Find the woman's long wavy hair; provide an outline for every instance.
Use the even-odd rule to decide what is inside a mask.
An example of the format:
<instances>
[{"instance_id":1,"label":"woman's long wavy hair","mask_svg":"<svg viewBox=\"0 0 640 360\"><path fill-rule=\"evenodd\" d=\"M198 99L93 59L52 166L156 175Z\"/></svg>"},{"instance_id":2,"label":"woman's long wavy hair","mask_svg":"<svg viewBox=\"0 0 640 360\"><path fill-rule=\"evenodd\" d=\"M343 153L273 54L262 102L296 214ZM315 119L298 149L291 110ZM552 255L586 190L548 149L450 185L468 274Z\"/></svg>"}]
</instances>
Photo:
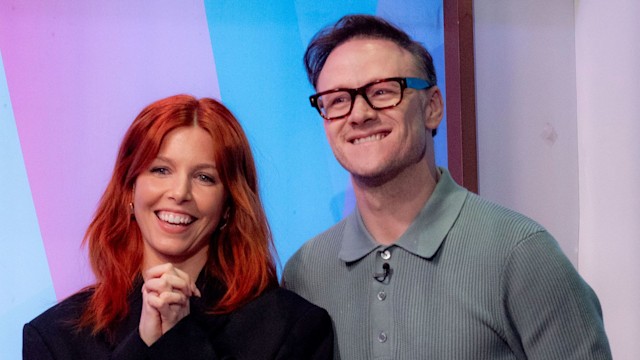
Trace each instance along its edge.
<instances>
[{"instance_id":1,"label":"woman's long wavy hair","mask_svg":"<svg viewBox=\"0 0 640 360\"><path fill-rule=\"evenodd\" d=\"M270 230L258 193L257 174L249 143L239 123L230 111L218 101L207 98L199 99L186 95L177 95L149 104L135 119L125 135L119 150L112 177L100 201L95 215L85 235L83 245L88 245L90 262L96 278L93 293L80 321L80 327L90 327L94 334L105 332L111 335L116 324L126 316L129 311L127 299L140 272L143 261L143 243L141 233L135 220L130 215L134 184L138 175L148 168L157 155L165 136L174 129L186 126L198 126L210 134L214 143L215 163L226 192L229 215L225 226L215 231L210 240L210 250L205 268L209 276L220 282L224 290L223 297L209 310L218 313L230 312L253 299L269 287L277 286L276 257Z\"/></svg>"}]
</instances>

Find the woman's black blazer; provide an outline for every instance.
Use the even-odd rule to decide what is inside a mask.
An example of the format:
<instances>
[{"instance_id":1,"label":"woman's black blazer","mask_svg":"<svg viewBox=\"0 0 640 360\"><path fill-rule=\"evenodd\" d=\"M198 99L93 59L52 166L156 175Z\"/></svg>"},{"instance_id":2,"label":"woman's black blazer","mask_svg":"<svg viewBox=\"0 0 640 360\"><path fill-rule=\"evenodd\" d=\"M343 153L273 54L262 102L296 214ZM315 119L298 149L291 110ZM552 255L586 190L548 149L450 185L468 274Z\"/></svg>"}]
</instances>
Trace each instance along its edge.
<instances>
[{"instance_id":1,"label":"woman's black blazer","mask_svg":"<svg viewBox=\"0 0 640 360\"><path fill-rule=\"evenodd\" d=\"M286 289L276 288L267 291L254 300L229 314L212 315L205 312L205 305L213 298L217 298L216 291L203 289L202 284L198 284L204 297L191 299L191 313L150 347L146 346L139 336L138 327L142 305L141 280L129 297L130 313L120 324L110 339L103 334L94 336L89 329L78 329L76 323L90 297L92 289L74 295L48 310L24 326L23 335L23 359L88 359L92 360L113 359L327 359L333 359L333 335L332 324L327 312Z\"/></svg>"}]
</instances>

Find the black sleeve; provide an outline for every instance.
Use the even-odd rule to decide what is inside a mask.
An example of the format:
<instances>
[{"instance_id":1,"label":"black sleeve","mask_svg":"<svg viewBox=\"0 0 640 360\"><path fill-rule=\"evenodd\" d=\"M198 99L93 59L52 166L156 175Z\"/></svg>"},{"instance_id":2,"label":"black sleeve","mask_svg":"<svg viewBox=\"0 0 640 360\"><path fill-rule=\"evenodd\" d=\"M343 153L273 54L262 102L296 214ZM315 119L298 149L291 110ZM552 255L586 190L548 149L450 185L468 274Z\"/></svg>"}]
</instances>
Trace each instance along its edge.
<instances>
[{"instance_id":1,"label":"black sleeve","mask_svg":"<svg viewBox=\"0 0 640 360\"><path fill-rule=\"evenodd\" d=\"M302 316L297 319L292 328L288 336L277 355L276 359L303 359L318 360L333 359L334 346L333 344L334 338L332 322L327 312L323 309L316 307L312 307Z\"/></svg>"},{"instance_id":2,"label":"black sleeve","mask_svg":"<svg viewBox=\"0 0 640 360\"><path fill-rule=\"evenodd\" d=\"M119 345L114 351L112 359L117 360L127 360L148 359L153 360L176 359L191 359L195 360L204 359L210 360L217 359L214 349L204 330L194 321L190 314L182 320L150 346L147 346L141 338L137 328L128 335Z\"/></svg>"},{"instance_id":3,"label":"black sleeve","mask_svg":"<svg viewBox=\"0 0 640 360\"><path fill-rule=\"evenodd\" d=\"M23 360L53 360L54 358L52 353L39 332L35 327L28 323L23 326L23 349L22 347Z\"/></svg>"},{"instance_id":4,"label":"black sleeve","mask_svg":"<svg viewBox=\"0 0 640 360\"><path fill-rule=\"evenodd\" d=\"M149 348L144 342L139 335L138 329L136 328L123 339L117 346L114 350L111 357L112 360L136 360L149 359L148 349Z\"/></svg>"}]
</instances>

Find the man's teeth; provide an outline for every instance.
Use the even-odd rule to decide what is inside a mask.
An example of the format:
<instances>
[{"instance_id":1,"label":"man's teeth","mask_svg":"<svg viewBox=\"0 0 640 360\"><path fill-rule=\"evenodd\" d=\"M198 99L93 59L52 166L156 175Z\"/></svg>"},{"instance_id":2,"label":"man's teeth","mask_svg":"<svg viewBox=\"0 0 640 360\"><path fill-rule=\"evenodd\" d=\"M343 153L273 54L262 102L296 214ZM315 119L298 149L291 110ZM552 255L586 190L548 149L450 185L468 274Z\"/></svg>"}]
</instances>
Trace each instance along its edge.
<instances>
[{"instance_id":1,"label":"man's teeth","mask_svg":"<svg viewBox=\"0 0 640 360\"><path fill-rule=\"evenodd\" d=\"M190 223L193 221L191 217L186 215L181 215L166 213L159 213L158 216L161 220L172 224L180 224L185 225Z\"/></svg>"},{"instance_id":2,"label":"man's teeth","mask_svg":"<svg viewBox=\"0 0 640 360\"><path fill-rule=\"evenodd\" d=\"M362 138L355 139L353 142L354 145L367 142L380 140L386 136L387 135L379 134L381 133L377 134L371 135L370 136Z\"/></svg>"}]
</instances>

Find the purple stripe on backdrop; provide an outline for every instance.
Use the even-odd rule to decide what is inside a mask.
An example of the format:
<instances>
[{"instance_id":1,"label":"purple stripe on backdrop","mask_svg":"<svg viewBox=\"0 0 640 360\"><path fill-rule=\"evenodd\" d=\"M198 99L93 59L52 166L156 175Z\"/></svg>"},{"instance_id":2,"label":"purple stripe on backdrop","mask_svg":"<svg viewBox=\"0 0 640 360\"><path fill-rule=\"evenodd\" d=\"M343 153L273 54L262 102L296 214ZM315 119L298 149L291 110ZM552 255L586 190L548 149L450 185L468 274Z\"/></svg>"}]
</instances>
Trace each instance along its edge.
<instances>
[{"instance_id":1,"label":"purple stripe on backdrop","mask_svg":"<svg viewBox=\"0 0 640 360\"><path fill-rule=\"evenodd\" d=\"M80 1L66 0L51 2L3 1L0 5L0 39L8 85L30 185L57 297L62 299L93 280L86 259L79 248L81 240L110 174L119 142L127 126L143 106L154 100L177 93L183 93L220 98L203 1L160 2L154 1Z\"/></svg>"}]
</instances>

